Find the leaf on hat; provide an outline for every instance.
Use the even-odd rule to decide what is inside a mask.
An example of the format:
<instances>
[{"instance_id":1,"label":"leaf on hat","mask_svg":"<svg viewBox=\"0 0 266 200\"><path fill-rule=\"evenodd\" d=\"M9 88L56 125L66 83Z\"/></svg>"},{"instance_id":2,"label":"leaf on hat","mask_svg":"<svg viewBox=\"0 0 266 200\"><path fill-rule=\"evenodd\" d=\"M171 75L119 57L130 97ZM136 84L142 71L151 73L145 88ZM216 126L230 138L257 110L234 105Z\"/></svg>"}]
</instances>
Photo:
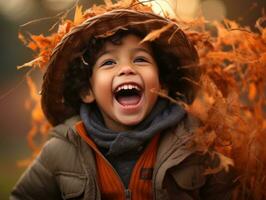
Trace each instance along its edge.
<instances>
[{"instance_id":1,"label":"leaf on hat","mask_svg":"<svg viewBox=\"0 0 266 200\"><path fill-rule=\"evenodd\" d=\"M34 41L39 49L42 49L43 47L50 46L52 42L51 38L43 36L42 34L38 35L32 35L31 37L33 41Z\"/></svg>"},{"instance_id":2,"label":"leaf on hat","mask_svg":"<svg viewBox=\"0 0 266 200\"><path fill-rule=\"evenodd\" d=\"M147 41L153 41L158 38L159 38L162 33L166 31L174 25L173 23L170 23L165 26L159 29L155 30L154 30L151 32L143 39L142 40L140 43L141 44Z\"/></svg>"},{"instance_id":3,"label":"leaf on hat","mask_svg":"<svg viewBox=\"0 0 266 200\"><path fill-rule=\"evenodd\" d=\"M59 25L58 30L58 35L62 36L61 37L63 36L70 31L74 24L73 23L71 20L66 20L64 23Z\"/></svg>"},{"instance_id":4,"label":"leaf on hat","mask_svg":"<svg viewBox=\"0 0 266 200\"><path fill-rule=\"evenodd\" d=\"M17 69L21 69L27 67L33 67L37 65L42 58L43 57L38 57L33 60L29 62L22 64L24 65L17 66Z\"/></svg>"},{"instance_id":5,"label":"leaf on hat","mask_svg":"<svg viewBox=\"0 0 266 200\"><path fill-rule=\"evenodd\" d=\"M32 42L28 42L30 43L26 46L29 48L34 51L37 50L38 47L35 42L31 41Z\"/></svg>"},{"instance_id":6,"label":"leaf on hat","mask_svg":"<svg viewBox=\"0 0 266 200\"><path fill-rule=\"evenodd\" d=\"M22 41L22 42L25 46L27 43L27 41L24 35L20 32L19 31L18 36L19 40Z\"/></svg>"},{"instance_id":7,"label":"leaf on hat","mask_svg":"<svg viewBox=\"0 0 266 200\"><path fill-rule=\"evenodd\" d=\"M84 19L83 18L82 6L77 5L75 10L74 19L74 24L77 25L81 23Z\"/></svg>"}]
</instances>

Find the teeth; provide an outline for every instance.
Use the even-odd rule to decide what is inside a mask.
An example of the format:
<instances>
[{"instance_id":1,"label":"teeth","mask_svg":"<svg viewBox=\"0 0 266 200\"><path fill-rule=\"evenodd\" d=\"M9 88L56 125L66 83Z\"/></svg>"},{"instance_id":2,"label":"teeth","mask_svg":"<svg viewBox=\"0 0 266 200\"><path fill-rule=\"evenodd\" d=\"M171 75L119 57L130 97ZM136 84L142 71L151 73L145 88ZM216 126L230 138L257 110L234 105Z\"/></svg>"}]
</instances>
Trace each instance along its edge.
<instances>
[{"instance_id":1,"label":"teeth","mask_svg":"<svg viewBox=\"0 0 266 200\"><path fill-rule=\"evenodd\" d=\"M120 92L118 91L122 90L135 89L139 91L140 89L137 85L127 84L120 86L116 89L116 92Z\"/></svg>"}]
</instances>

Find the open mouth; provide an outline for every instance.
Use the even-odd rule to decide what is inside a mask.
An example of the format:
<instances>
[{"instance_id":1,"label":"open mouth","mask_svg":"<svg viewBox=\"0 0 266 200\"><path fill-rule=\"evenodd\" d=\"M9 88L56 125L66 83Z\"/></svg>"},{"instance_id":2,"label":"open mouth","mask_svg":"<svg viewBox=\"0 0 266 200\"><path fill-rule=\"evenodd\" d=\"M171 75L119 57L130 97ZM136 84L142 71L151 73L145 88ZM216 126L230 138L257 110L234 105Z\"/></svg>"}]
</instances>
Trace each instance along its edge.
<instances>
[{"instance_id":1,"label":"open mouth","mask_svg":"<svg viewBox=\"0 0 266 200\"><path fill-rule=\"evenodd\" d=\"M114 92L114 94L116 101L120 104L124 106L129 106L136 105L140 102L142 95L142 88L139 86L135 84L124 84L117 87L117 88Z\"/></svg>"}]
</instances>

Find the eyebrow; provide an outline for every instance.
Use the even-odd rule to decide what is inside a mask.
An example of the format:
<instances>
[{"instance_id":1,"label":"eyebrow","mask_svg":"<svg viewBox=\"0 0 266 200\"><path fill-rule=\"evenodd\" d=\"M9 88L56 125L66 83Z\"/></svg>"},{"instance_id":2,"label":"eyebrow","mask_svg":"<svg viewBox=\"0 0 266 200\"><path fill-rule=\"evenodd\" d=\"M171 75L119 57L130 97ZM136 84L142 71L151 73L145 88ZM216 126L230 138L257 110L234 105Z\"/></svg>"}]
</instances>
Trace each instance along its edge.
<instances>
[{"instance_id":1,"label":"eyebrow","mask_svg":"<svg viewBox=\"0 0 266 200\"><path fill-rule=\"evenodd\" d=\"M138 47L136 48L134 48L130 51L134 52L141 51L148 53L150 55L153 53L151 51L146 49L147 48ZM114 50L110 49L112 50L105 50L100 52L97 56L97 58L99 58L104 55L106 54L110 54L116 51Z\"/></svg>"},{"instance_id":2,"label":"eyebrow","mask_svg":"<svg viewBox=\"0 0 266 200\"><path fill-rule=\"evenodd\" d=\"M139 47L137 48L135 48L131 51L135 52L138 51L142 51L147 53L151 55L152 52L149 50L145 48Z\"/></svg>"},{"instance_id":3,"label":"eyebrow","mask_svg":"<svg viewBox=\"0 0 266 200\"><path fill-rule=\"evenodd\" d=\"M114 52L114 50L103 50L105 51L100 51L97 55L96 57L99 58L104 55L107 54Z\"/></svg>"}]
</instances>

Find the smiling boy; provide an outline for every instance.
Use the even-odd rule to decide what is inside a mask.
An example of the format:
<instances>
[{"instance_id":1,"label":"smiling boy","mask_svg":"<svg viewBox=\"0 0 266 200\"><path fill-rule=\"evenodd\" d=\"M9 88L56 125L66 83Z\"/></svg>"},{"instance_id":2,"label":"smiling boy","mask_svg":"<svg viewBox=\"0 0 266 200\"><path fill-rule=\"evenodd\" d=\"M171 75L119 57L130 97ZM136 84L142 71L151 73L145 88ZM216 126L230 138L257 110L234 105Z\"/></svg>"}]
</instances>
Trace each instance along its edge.
<instances>
[{"instance_id":1,"label":"smiling boy","mask_svg":"<svg viewBox=\"0 0 266 200\"><path fill-rule=\"evenodd\" d=\"M95 101L103 116L106 127L112 130L121 131L130 130L134 124L135 126L142 121L148 115L155 104L158 97L158 95L150 90L160 91L161 87L158 72L158 68L152 54L152 51L147 43L139 44L141 39L133 35L129 35L123 38L120 45L115 45L109 42L106 43L99 55L93 67L92 75L90 81L91 88L88 94L82 97L83 102L88 103Z\"/></svg>"},{"instance_id":2,"label":"smiling boy","mask_svg":"<svg viewBox=\"0 0 266 200\"><path fill-rule=\"evenodd\" d=\"M148 12L125 9L108 12L88 19L65 36L55 49L49 61L43 85L42 98L43 110L48 120L54 127L51 132L53 136L47 143L40 154L18 182L11 194L11 199L130 199L138 200L158 199L174 199L189 200L193 199L220 200L230 199L233 183L231 174L222 171L208 176L204 175L205 168L216 167L219 163L218 159L213 160L209 157L198 153L187 145L192 139L193 132L198 126L197 120L192 117L180 106L158 96L158 92L163 91L172 98L179 98L189 104L193 102L196 91L195 85L187 80L199 81L198 57L196 50L179 27L174 22ZM153 30L159 29L173 22L171 27L161 34L159 38L152 42L142 40Z\"/></svg>"}]
</instances>

